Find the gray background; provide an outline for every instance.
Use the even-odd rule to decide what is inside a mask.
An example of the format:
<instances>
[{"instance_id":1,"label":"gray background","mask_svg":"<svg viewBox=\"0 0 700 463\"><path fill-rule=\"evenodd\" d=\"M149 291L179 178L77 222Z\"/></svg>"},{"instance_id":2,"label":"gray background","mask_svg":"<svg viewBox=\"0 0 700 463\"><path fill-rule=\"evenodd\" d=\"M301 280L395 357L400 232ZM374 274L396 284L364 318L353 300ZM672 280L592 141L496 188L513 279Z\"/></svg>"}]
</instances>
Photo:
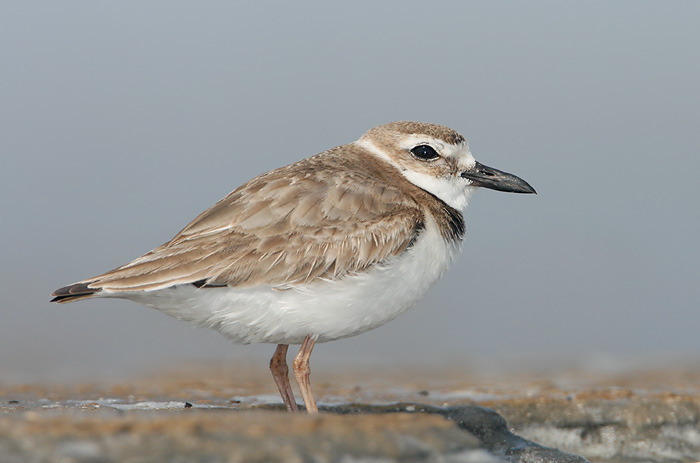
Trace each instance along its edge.
<instances>
[{"instance_id":1,"label":"gray background","mask_svg":"<svg viewBox=\"0 0 700 463\"><path fill-rule=\"evenodd\" d=\"M63 306L47 303L51 290L120 265L169 239L200 212L247 179L265 171L355 139L371 126L402 119L442 123L463 132L480 162L520 175L538 189L538 197L479 191L467 211L468 234L463 258L417 307L386 326L358 337L316 347L314 363L345 366L460 363L477 367L572 365L606 368L695 357L700 350L700 325L698 268L700 141L700 2L303 2L168 2L2 2L0 9L0 87L2 235L0 277L0 380L60 380L102 378L195 361L257 362L263 370L273 346L233 346L217 333L197 329L131 302L98 300Z\"/></svg>"}]
</instances>

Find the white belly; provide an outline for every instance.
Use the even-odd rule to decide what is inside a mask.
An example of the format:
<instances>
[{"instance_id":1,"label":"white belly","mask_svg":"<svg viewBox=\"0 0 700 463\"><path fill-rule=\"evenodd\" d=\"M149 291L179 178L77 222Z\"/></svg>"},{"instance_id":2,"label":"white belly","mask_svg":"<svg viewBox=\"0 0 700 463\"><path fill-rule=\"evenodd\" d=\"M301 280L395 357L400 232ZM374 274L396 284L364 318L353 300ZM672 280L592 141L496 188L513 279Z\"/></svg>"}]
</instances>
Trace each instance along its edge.
<instances>
[{"instance_id":1,"label":"white belly","mask_svg":"<svg viewBox=\"0 0 700 463\"><path fill-rule=\"evenodd\" d=\"M393 319L415 304L446 271L461 249L461 242L446 243L434 222L430 221L411 248L398 257L365 273L347 277L337 281L320 281L286 290L277 290L270 287L239 288L197 288L190 284L146 292L132 293L102 294L107 297L124 297L160 310L172 316L205 327L216 329L233 341L243 343L257 343L300 344L307 334L318 335L318 343L356 335L377 327Z\"/></svg>"}]
</instances>

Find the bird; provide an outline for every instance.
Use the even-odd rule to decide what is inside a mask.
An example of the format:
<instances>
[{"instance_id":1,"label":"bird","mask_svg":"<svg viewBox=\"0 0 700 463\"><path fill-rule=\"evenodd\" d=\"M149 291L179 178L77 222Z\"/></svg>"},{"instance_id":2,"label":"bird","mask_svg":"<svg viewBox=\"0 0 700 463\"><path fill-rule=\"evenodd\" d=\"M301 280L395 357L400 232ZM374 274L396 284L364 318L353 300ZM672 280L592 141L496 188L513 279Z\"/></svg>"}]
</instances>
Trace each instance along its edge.
<instances>
[{"instance_id":1,"label":"bird","mask_svg":"<svg viewBox=\"0 0 700 463\"><path fill-rule=\"evenodd\" d=\"M269 366L287 411L300 411L289 380L288 345L302 345L291 365L308 414L319 412L310 381L310 357L315 344L354 336L385 324L409 309L442 277L460 253L465 232L464 210L472 193L480 188L517 193L537 193L524 179L476 162L463 135L445 126L421 122L399 121L373 127L356 140L257 176L237 188L193 220L171 240L128 263L106 273L54 290L51 302L65 303L92 298L124 298L153 308L179 319L216 330L235 343L268 343L277 345Z\"/></svg>"}]
</instances>

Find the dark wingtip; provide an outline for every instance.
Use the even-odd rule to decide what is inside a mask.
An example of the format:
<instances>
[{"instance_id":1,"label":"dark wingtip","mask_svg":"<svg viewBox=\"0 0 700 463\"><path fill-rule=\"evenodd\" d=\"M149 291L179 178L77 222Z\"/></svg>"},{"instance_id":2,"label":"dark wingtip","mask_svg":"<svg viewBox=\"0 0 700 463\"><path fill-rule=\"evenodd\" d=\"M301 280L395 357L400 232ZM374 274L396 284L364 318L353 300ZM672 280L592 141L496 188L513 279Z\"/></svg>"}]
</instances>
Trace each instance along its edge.
<instances>
[{"instance_id":1,"label":"dark wingtip","mask_svg":"<svg viewBox=\"0 0 700 463\"><path fill-rule=\"evenodd\" d=\"M100 289L90 288L89 285L92 281L87 283L78 283L66 286L58 289L52 293L53 298L50 302L64 303L71 302L81 299L93 296L96 293L100 291Z\"/></svg>"},{"instance_id":2,"label":"dark wingtip","mask_svg":"<svg viewBox=\"0 0 700 463\"><path fill-rule=\"evenodd\" d=\"M199 289L200 288L218 288L227 286L226 284L214 283L209 283L206 279L203 279L190 283L194 286Z\"/></svg>"}]
</instances>

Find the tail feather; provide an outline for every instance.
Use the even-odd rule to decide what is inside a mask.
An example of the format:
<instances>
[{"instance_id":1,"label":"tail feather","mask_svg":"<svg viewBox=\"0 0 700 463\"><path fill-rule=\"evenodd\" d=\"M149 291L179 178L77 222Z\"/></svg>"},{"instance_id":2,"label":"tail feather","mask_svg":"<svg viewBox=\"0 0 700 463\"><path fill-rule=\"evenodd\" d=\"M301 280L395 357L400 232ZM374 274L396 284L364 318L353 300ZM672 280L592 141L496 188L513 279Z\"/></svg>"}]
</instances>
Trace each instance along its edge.
<instances>
[{"instance_id":1,"label":"tail feather","mask_svg":"<svg viewBox=\"0 0 700 463\"><path fill-rule=\"evenodd\" d=\"M89 285L94 282L81 282L79 283L75 283L58 289L52 293L53 299L49 302L55 302L62 303L71 302L90 297L102 290L98 288L90 288Z\"/></svg>"}]
</instances>

